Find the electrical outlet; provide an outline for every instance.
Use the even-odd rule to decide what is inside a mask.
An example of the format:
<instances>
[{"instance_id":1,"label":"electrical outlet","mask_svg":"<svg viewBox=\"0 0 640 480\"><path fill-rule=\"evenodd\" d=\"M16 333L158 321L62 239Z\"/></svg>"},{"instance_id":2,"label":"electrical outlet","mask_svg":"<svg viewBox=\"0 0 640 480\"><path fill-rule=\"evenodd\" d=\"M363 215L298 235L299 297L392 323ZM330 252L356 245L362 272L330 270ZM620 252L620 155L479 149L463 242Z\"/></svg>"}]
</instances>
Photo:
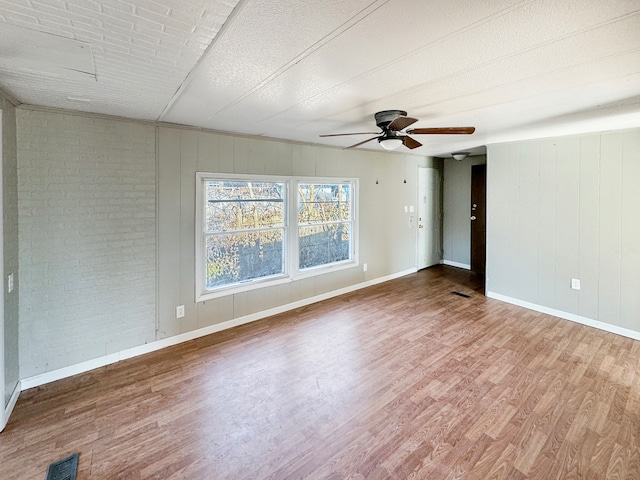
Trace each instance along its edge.
<instances>
[{"instance_id":1,"label":"electrical outlet","mask_svg":"<svg viewBox=\"0 0 640 480\"><path fill-rule=\"evenodd\" d=\"M575 290L580 290L581 288L581 284L580 279L571 278L571 288Z\"/></svg>"},{"instance_id":2,"label":"electrical outlet","mask_svg":"<svg viewBox=\"0 0 640 480\"><path fill-rule=\"evenodd\" d=\"M366 272L368 268L368 267L367 263L364 263L363 266L363 271Z\"/></svg>"},{"instance_id":3,"label":"electrical outlet","mask_svg":"<svg viewBox=\"0 0 640 480\"><path fill-rule=\"evenodd\" d=\"M181 305L176 307L176 318L183 318L185 315L185 309L184 305Z\"/></svg>"}]
</instances>

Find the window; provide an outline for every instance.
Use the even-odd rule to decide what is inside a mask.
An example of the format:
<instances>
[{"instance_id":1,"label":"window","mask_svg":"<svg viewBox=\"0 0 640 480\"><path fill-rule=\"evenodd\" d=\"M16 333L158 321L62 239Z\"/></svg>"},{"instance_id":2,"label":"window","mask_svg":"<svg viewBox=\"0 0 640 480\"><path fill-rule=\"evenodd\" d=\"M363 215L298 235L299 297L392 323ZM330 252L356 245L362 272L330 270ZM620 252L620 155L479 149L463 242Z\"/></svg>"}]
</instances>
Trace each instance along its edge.
<instances>
[{"instance_id":1,"label":"window","mask_svg":"<svg viewBox=\"0 0 640 480\"><path fill-rule=\"evenodd\" d=\"M357 265L355 253L356 237L356 180L301 179L246 175L241 177L218 174L197 173L196 270L196 302L277 283Z\"/></svg>"},{"instance_id":2,"label":"window","mask_svg":"<svg viewBox=\"0 0 640 480\"><path fill-rule=\"evenodd\" d=\"M322 184L312 183L298 183L298 269L302 270L352 259L352 237L353 225L351 183L326 183Z\"/></svg>"},{"instance_id":3,"label":"window","mask_svg":"<svg viewBox=\"0 0 640 480\"><path fill-rule=\"evenodd\" d=\"M284 243L285 239L286 189L284 182L225 181L206 180L204 184L205 212L204 245L205 257L205 282L207 290L285 273Z\"/></svg>"}]
</instances>

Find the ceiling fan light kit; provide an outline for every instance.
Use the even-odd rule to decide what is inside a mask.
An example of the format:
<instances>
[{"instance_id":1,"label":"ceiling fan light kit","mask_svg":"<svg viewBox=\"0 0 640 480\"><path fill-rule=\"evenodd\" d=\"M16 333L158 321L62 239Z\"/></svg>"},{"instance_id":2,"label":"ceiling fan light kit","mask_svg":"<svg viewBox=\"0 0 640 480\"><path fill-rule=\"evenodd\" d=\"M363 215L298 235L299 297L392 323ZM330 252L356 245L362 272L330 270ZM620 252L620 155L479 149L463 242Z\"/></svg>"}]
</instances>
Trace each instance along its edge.
<instances>
[{"instance_id":1,"label":"ceiling fan light kit","mask_svg":"<svg viewBox=\"0 0 640 480\"><path fill-rule=\"evenodd\" d=\"M383 138L382 137L378 138L378 140L379 144L386 150L390 150L389 151L398 149L403 143L402 139L400 138Z\"/></svg>"},{"instance_id":2,"label":"ceiling fan light kit","mask_svg":"<svg viewBox=\"0 0 640 480\"><path fill-rule=\"evenodd\" d=\"M354 148L377 139L379 144L386 150L395 150L403 145L410 149L414 149L423 145L408 135L423 134L471 134L475 131L475 127L453 127L431 128L422 128L408 129L408 127L418 121L418 119L407 116L407 112L402 110L385 110L373 114L377 125L382 131L378 133L372 132L344 133L336 134L324 134L319 137L345 136L350 135L376 135L376 136L357 143L345 148L347 149Z\"/></svg>"},{"instance_id":3,"label":"ceiling fan light kit","mask_svg":"<svg viewBox=\"0 0 640 480\"><path fill-rule=\"evenodd\" d=\"M461 161L468 157L470 153L468 152L454 152L456 153L452 153L452 156L455 160L460 161Z\"/></svg>"}]
</instances>

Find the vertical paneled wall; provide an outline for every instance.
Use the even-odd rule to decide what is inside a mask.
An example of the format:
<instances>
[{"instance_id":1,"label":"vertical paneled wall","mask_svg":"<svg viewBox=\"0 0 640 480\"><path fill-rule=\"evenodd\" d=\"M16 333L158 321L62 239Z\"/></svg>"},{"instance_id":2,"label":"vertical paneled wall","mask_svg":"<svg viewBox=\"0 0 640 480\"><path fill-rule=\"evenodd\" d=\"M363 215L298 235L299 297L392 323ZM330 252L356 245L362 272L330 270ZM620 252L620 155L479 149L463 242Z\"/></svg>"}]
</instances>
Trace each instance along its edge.
<instances>
[{"instance_id":1,"label":"vertical paneled wall","mask_svg":"<svg viewBox=\"0 0 640 480\"><path fill-rule=\"evenodd\" d=\"M447 263L470 269L471 231L470 219L471 203L471 177L472 165L482 164L486 162L486 156L480 155L467 158L461 161L457 161L452 158L444 159L443 204L443 260Z\"/></svg>"},{"instance_id":2,"label":"vertical paneled wall","mask_svg":"<svg viewBox=\"0 0 640 480\"><path fill-rule=\"evenodd\" d=\"M7 404L19 381L19 347L18 343L19 327L19 301L18 286L19 282L18 267L18 188L17 165L16 124L16 110L0 89L0 109L2 109L2 156L3 232L3 250L4 269L2 285L6 287L6 276L13 272L14 282L14 290L10 293L3 287L4 303L4 388L5 396L1 408Z\"/></svg>"},{"instance_id":3,"label":"vertical paneled wall","mask_svg":"<svg viewBox=\"0 0 640 480\"><path fill-rule=\"evenodd\" d=\"M159 297L159 337L163 338L266 310L416 267L416 222L409 226L409 213L404 212L404 205L417 205L417 166L434 166L435 161L423 157L364 151L344 151L339 149L225 135L185 129L162 127L159 131L159 203L158 207L159 231ZM259 289L195 303L195 260L194 256L195 234L195 172L305 176L350 177L359 179L359 261L368 264L368 271L364 272L361 266L295 281L291 283ZM175 309L177 305L185 305L185 318L176 319Z\"/></svg>"},{"instance_id":4,"label":"vertical paneled wall","mask_svg":"<svg viewBox=\"0 0 640 480\"><path fill-rule=\"evenodd\" d=\"M155 128L151 125L100 117L24 109L17 110L20 259L20 376L24 378L123 350L155 340L156 260L156 185Z\"/></svg>"},{"instance_id":5,"label":"vertical paneled wall","mask_svg":"<svg viewBox=\"0 0 640 480\"><path fill-rule=\"evenodd\" d=\"M411 226L404 205L417 205L417 166L436 166L437 161L423 157L364 151L344 151L339 149L218 134L184 128L156 127L149 124L97 116L23 108L17 109L17 138L20 247L20 321L19 326L20 378L27 378L154 341L415 268L416 264L416 221ZM354 177L359 179L359 259L369 264L367 273L358 267L195 304L195 175L196 171L297 176ZM186 316L176 320L175 306L185 304Z\"/></svg>"},{"instance_id":6,"label":"vertical paneled wall","mask_svg":"<svg viewBox=\"0 0 640 480\"><path fill-rule=\"evenodd\" d=\"M634 210L640 199L640 129L493 145L488 146L487 291L529 303L640 332L640 296L637 292L640 281L640 224L635 217ZM571 289L571 278L581 279L581 290Z\"/></svg>"}]
</instances>

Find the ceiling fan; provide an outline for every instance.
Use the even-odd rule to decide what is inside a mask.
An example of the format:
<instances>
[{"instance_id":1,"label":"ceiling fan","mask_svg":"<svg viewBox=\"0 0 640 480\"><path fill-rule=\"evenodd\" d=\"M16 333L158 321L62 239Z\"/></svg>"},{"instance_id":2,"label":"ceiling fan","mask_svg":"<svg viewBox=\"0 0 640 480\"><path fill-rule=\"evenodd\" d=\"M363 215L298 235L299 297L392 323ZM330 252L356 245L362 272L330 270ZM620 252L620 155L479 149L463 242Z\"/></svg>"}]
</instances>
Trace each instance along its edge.
<instances>
[{"instance_id":1,"label":"ceiling fan","mask_svg":"<svg viewBox=\"0 0 640 480\"><path fill-rule=\"evenodd\" d=\"M410 149L414 149L423 145L408 135L423 134L471 134L475 131L475 127L455 127L425 128L405 129L419 120L415 118L407 117L407 111L397 110L383 110L374 114L377 126L381 129L381 132L366 132L318 135L321 137L325 137L372 134L376 136L350 146L345 148L352 148L357 147L373 140L377 139L380 145L387 150L394 150L403 144Z\"/></svg>"}]
</instances>

